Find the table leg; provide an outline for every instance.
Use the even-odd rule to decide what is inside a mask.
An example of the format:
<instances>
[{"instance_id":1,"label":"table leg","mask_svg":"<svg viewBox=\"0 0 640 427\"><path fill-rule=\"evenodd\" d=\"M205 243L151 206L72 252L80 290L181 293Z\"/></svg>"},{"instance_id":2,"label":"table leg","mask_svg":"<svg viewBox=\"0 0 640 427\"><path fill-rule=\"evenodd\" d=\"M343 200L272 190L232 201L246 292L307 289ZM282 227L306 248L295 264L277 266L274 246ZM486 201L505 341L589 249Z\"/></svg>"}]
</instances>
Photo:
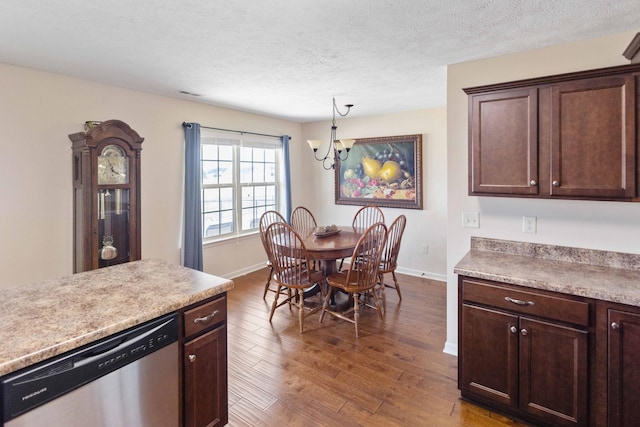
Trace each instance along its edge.
<instances>
[{"instance_id":1,"label":"table leg","mask_svg":"<svg viewBox=\"0 0 640 427\"><path fill-rule=\"evenodd\" d=\"M336 261L337 260L320 260L321 266L321 268L326 278L327 277L337 272Z\"/></svg>"}]
</instances>

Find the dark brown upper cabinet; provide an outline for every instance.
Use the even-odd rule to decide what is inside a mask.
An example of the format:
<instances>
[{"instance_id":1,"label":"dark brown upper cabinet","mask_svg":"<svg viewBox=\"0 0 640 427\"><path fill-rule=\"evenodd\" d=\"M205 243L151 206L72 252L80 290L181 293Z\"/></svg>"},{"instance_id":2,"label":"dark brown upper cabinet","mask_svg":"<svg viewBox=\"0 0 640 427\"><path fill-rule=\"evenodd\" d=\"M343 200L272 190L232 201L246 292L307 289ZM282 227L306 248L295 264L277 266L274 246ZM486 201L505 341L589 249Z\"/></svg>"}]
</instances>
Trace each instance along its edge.
<instances>
[{"instance_id":1,"label":"dark brown upper cabinet","mask_svg":"<svg viewBox=\"0 0 640 427\"><path fill-rule=\"evenodd\" d=\"M525 88L486 94L480 94L470 97L470 161L469 165L470 175L470 193L475 194L538 195L538 97L536 88Z\"/></svg>"},{"instance_id":2,"label":"dark brown upper cabinet","mask_svg":"<svg viewBox=\"0 0 640 427\"><path fill-rule=\"evenodd\" d=\"M639 145L638 130L639 112L638 108L640 65L636 64L464 89L469 96L469 195L491 196L640 201L638 194L638 155Z\"/></svg>"}]
</instances>

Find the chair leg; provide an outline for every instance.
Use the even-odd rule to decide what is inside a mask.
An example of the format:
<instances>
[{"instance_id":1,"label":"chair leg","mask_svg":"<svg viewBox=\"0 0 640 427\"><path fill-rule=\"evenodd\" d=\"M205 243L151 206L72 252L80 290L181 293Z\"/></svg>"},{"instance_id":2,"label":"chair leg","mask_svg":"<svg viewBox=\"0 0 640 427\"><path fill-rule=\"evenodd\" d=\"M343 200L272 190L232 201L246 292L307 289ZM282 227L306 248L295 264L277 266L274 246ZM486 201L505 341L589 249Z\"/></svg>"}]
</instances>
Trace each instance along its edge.
<instances>
[{"instance_id":1,"label":"chair leg","mask_svg":"<svg viewBox=\"0 0 640 427\"><path fill-rule=\"evenodd\" d=\"M360 337L359 336L358 330L359 314L359 298L355 295L353 299L354 301L354 319L356 338Z\"/></svg>"},{"instance_id":2,"label":"chair leg","mask_svg":"<svg viewBox=\"0 0 640 427\"><path fill-rule=\"evenodd\" d=\"M273 302L269 319L269 320L271 324L272 318L277 307L278 299L278 298L280 294L279 290L276 292L275 293L274 302Z\"/></svg>"},{"instance_id":3,"label":"chair leg","mask_svg":"<svg viewBox=\"0 0 640 427\"><path fill-rule=\"evenodd\" d=\"M273 266L269 266L269 273L265 286L263 296L263 300L266 300L266 296L268 291L269 291L270 283L273 273Z\"/></svg>"},{"instance_id":4,"label":"chair leg","mask_svg":"<svg viewBox=\"0 0 640 427\"><path fill-rule=\"evenodd\" d=\"M298 297L298 311L299 321L300 333L303 333L304 323L304 319L305 315L304 310L304 292L301 291L296 289L296 293Z\"/></svg>"},{"instance_id":5,"label":"chair leg","mask_svg":"<svg viewBox=\"0 0 640 427\"><path fill-rule=\"evenodd\" d=\"M384 320L384 312L383 312L381 304L380 299L375 291L373 293L374 301L380 320ZM382 292L384 292L384 285L382 288Z\"/></svg>"},{"instance_id":6,"label":"chair leg","mask_svg":"<svg viewBox=\"0 0 640 427\"><path fill-rule=\"evenodd\" d=\"M396 291L397 291L399 298L400 302L402 299L402 297L400 289L397 278L396 279L395 271L392 271L392 275L394 282Z\"/></svg>"},{"instance_id":7,"label":"chair leg","mask_svg":"<svg viewBox=\"0 0 640 427\"><path fill-rule=\"evenodd\" d=\"M326 294L324 298L323 304L319 320L321 324L326 313L328 310L330 298L331 300L333 293L333 288L329 285Z\"/></svg>"},{"instance_id":8,"label":"chair leg","mask_svg":"<svg viewBox=\"0 0 640 427\"><path fill-rule=\"evenodd\" d=\"M380 293L381 295L383 311L386 316L386 292L385 288L386 288L384 281L384 274L379 274Z\"/></svg>"}]
</instances>

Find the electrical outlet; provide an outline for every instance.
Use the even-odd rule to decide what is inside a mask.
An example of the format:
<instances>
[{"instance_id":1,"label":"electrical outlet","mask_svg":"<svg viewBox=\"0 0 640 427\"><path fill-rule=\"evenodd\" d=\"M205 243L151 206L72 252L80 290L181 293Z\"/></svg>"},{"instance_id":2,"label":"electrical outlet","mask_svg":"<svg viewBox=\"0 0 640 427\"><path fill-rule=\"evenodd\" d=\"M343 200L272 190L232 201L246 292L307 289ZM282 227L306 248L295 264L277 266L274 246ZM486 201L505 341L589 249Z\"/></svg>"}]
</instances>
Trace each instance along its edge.
<instances>
[{"instance_id":1,"label":"electrical outlet","mask_svg":"<svg viewBox=\"0 0 640 427\"><path fill-rule=\"evenodd\" d=\"M428 250L429 248L427 244L424 244L422 247L422 253L424 254L428 254Z\"/></svg>"},{"instance_id":2,"label":"electrical outlet","mask_svg":"<svg viewBox=\"0 0 640 427\"><path fill-rule=\"evenodd\" d=\"M462 226L465 228L479 228L479 213L477 212L463 212L462 215Z\"/></svg>"},{"instance_id":3,"label":"electrical outlet","mask_svg":"<svg viewBox=\"0 0 640 427\"><path fill-rule=\"evenodd\" d=\"M535 217L530 217L524 216L523 219L523 232L526 233L535 234L537 231L537 218Z\"/></svg>"}]
</instances>

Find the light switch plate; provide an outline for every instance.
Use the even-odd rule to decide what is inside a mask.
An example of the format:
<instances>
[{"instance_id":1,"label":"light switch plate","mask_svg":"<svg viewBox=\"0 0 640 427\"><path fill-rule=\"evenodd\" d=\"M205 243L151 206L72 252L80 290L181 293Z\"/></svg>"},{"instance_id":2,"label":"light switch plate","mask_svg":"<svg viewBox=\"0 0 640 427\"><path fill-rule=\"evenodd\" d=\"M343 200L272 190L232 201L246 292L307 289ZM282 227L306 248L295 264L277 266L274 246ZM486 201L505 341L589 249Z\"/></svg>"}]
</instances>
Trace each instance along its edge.
<instances>
[{"instance_id":1,"label":"light switch plate","mask_svg":"<svg viewBox=\"0 0 640 427\"><path fill-rule=\"evenodd\" d=\"M479 213L477 212L463 212L462 215L462 227L467 228L479 228Z\"/></svg>"}]
</instances>

